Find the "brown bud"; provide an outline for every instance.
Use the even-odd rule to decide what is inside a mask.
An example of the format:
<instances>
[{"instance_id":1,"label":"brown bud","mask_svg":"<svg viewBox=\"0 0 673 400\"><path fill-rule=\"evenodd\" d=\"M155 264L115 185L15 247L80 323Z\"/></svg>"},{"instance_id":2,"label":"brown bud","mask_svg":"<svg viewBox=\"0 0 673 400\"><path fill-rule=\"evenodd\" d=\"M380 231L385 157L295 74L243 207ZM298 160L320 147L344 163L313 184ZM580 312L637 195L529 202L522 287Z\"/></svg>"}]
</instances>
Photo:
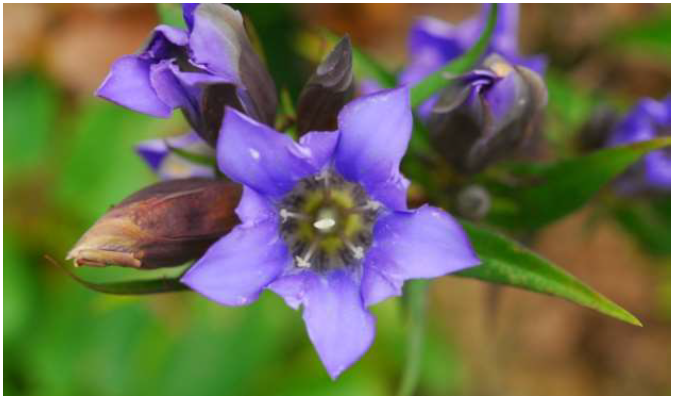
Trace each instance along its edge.
<instances>
[{"instance_id":1,"label":"brown bud","mask_svg":"<svg viewBox=\"0 0 673 400\"><path fill-rule=\"evenodd\" d=\"M66 259L73 259L75 266L85 265L98 266L116 265L144 269L177 266L201 256L211 244L231 230L239 221L235 213L242 191L241 186L227 181L204 178L188 178L161 182L140 190L109 210L84 234L69 253Z\"/></svg>"}]
</instances>

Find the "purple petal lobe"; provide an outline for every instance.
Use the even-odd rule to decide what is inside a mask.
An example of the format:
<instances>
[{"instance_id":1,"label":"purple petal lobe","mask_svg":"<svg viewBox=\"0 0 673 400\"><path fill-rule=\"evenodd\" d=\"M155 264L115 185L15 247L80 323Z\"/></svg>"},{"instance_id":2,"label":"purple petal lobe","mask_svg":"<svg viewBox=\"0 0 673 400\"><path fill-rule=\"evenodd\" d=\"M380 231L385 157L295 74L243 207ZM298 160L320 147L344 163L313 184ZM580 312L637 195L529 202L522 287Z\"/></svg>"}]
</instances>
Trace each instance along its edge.
<instances>
[{"instance_id":1,"label":"purple petal lobe","mask_svg":"<svg viewBox=\"0 0 673 400\"><path fill-rule=\"evenodd\" d=\"M278 234L277 221L270 219L254 225L239 225L227 235L211 246L207 253L180 279L183 283L204 296L224 305L235 306L248 304L255 301L263 289L271 282L276 279L286 266L292 262L287 247Z\"/></svg>"},{"instance_id":2,"label":"purple petal lobe","mask_svg":"<svg viewBox=\"0 0 673 400\"><path fill-rule=\"evenodd\" d=\"M148 114L153 116L166 118L171 115L172 108L161 100L158 96L150 81L150 61L141 58L137 56L123 56L113 64L110 72L102 84L96 92L96 95L123 106L138 112Z\"/></svg>"},{"instance_id":3,"label":"purple petal lobe","mask_svg":"<svg viewBox=\"0 0 673 400\"><path fill-rule=\"evenodd\" d=\"M245 36L242 15L228 6L220 4L201 4L193 12L194 19L189 42L193 59L197 64L205 66L208 70L220 76L226 77L230 82L240 82L239 63L241 52L241 36Z\"/></svg>"},{"instance_id":4,"label":"purple petal lobe","mask_svg":"<svg viewBox=\"0 0 673 400\"><path fill-rule=\"evenodd\" d=\"M333 132L310 132L301 137L299 144L309 149L314 159L314 163L319 169L330 161L334 153L339 136L339 131Z\"/></svg>"},{"instance_id":5,"label":"purple petal lobe","mask_svg":"<svg viewBox=\"0 0 673 400\"><path fill-rule=\"evenodd\" d=\"M194 22L194 10L198 7L199 3L183 3L182 6L183 14L183 18L190 32L193 28Z\"/></svg>"},{"instance_id":6,"label":"purple petal lobe","mask_svg":"<svg viewBox=\"0 0 673 400\"><path fill-rule=\"evenodd\" d=\"M335 379L366 352L373 342L375 334L375 319L364 307L358 284L352 276L343 270L338 270L322 276L310 271L284 277L274 282L269 288L284 297L287 303L294 308L303 303L304 308L303 315L309 336L330 376Z\"/></svg>"},{"instance_id":7,"label":"purple petal lobe","mask_svg":"<svg viewBox=\"0 0 673 400\"><path fill-rule=\"evenodd\" d=\"M362 292L366 307L375 304L389 297L400 295L403 282L409 279L425 279L439 277L466 268L478 265L479 261L460 225L448 214L440 209L429 206L424 206L419 209L407 212L395 212L382 216L377 222L374 228L374 241L365 258L362 282Z\"/></svg>"},{"instance_id":8,"label":"purple petal lobe","mask_svg":"<svg viewBox=\"0 0 673 400\"><path fill-rule=\"evenodd\" d=\"M227 108L220 132L217 148L217 159L219 168L231 179L249 186L264 195L281 196L291 190L297 181L307 176L317 173L324 163L324 144L317 145L318 139L309 139L319 147L315 152L310 148L295 142L288 136L277 132L265 125L261 124L233 109Z\"/></svg>"},{"instance_id":9,"label":"purple petal lobe","mask_svg":"<svg viewBox=\"0 0 673 400\"><path fill-rule=\"evenodd\" d=\"M242 197L235 211L238 216L244 225L254 225L260 222L274 217L277 213L277 211L268 199L249 187L244 185Z\"/></svg>"},{"instance_id":10,"label":"purple petal lobe","mask_svg":"<svg viewBox=\"0 0 673 400\"><path fill-rule=\"evenodd\" d=\"M412 124L412 117L409 99L409 89L403 88L383 91L354 100L345 106L339 115L339 124L340 136L335 155L335 164L337 169L346 179L361 183L370 195L392 209L406 209L406 192L409 182L402 177L399 171L400 162L406 151L411 134Z\"/></svg>"}]
</instances>

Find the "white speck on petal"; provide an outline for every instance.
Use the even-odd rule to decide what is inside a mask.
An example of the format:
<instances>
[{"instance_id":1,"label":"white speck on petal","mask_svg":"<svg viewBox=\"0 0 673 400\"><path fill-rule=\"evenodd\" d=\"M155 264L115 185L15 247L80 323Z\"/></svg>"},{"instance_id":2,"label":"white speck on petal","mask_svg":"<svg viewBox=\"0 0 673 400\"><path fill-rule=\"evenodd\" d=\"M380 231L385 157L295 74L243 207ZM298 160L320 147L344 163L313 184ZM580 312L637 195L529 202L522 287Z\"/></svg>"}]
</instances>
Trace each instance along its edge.
<instances>
[{"instance_id":1,"label":"white speck on petal","mask_svg":"<svg viewBox=\"0 0 673 400\"><path fill-rule=\"evenodd\" d=\"M254 160L259 160L261 157L260 153L255 149L253 148L249 148L249 152L251 156Z\"/></svg>"}]
</instances>

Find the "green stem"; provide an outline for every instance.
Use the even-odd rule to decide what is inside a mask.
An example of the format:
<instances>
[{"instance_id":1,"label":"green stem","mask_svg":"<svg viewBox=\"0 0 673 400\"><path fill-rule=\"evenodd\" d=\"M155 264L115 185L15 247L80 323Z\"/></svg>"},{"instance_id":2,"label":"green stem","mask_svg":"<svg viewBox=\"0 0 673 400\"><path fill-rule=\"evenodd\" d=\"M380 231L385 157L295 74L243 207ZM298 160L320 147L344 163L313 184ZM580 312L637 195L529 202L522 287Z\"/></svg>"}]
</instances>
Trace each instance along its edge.
<instances>
[{"instance_id":1,"label":"green stem","mask_svg":"<svg viewBox=\"0 0 673 400\"><path fill-rule=\"evenodd\" d=\"M399 389L398 394L404 396L412 395L416 389L420 378L422 363L422 358L426 325L428 281L413 281L406 284L404 299L407 303L407 320L408 324L407 345L405 367Z\"/></svg>"},{"instance_id":2,"label":"green stem","mask_svg":"<svg viewBox=\"0 0 673 400\"><path fill-rule=\"evenodd\" d=\"M433 95L439 90L446 85L448 77L453 76L467 72L483 55L487 49L490 42L497 18L497 4L493 4L490 11L487 25L476 44L462 55L439 70L429 75L420 82L411 88L411 105L414 109Z\"/></svg>"}]
</instances>

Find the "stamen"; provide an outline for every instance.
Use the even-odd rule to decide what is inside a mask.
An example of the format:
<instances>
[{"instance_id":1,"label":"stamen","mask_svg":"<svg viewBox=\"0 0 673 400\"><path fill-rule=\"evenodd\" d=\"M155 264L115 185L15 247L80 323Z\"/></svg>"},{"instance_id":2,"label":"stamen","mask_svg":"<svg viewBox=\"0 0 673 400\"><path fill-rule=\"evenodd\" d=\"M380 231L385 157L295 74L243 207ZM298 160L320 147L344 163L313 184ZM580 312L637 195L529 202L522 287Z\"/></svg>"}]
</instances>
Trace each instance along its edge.
<instances>
[{"instance_id":1,"label":"stamen","mask_svg":"<svg viewBox=\"0 0 673 400\"><path fill-rule=\"evenodd\" d=\"M279 213L283 223L287 221L290 217L291 218L299 220L306 220L309 218L306 215L289 211L285 209L281 209Z\"/></svg>"},{"instance_id":2,"label":"stamen","mask_svg":"<svg viewBox=\"0 0 673 400\"><path fill-rule=\"evenodd\" d=\"M341 238L343 242L348 248L351 252L354 258L359 260L364 258L364 249L362 246L358 246L354 245L351 241L344 237Z\"/></svg>"},{"instance_id":3,"label":"stamen","mask_svg":"<svg viewBox=\"0 0 673 400\"><path fill-rule=\"evenodd\" d=\"M303 257L299 256L295 256L296 264L297 267L302 268L308 268L312 267L310 261L313 256L313 254L317 248L318 247L318 243L319 242L316 241L312 242L309 248Z\"/></svg>"},{"instance_id":4,"label":"stamen","mask_svg":"<svg viewBox=\"0 0 673 400\"><path fill-rule=\"evenodd\" d=\"M376 211L383 205L379 202L374 200L369 199L371 200L367 200L366 204L362 206L352 208L350 211L355 212Z\"/></svg>"}]
</instances>

